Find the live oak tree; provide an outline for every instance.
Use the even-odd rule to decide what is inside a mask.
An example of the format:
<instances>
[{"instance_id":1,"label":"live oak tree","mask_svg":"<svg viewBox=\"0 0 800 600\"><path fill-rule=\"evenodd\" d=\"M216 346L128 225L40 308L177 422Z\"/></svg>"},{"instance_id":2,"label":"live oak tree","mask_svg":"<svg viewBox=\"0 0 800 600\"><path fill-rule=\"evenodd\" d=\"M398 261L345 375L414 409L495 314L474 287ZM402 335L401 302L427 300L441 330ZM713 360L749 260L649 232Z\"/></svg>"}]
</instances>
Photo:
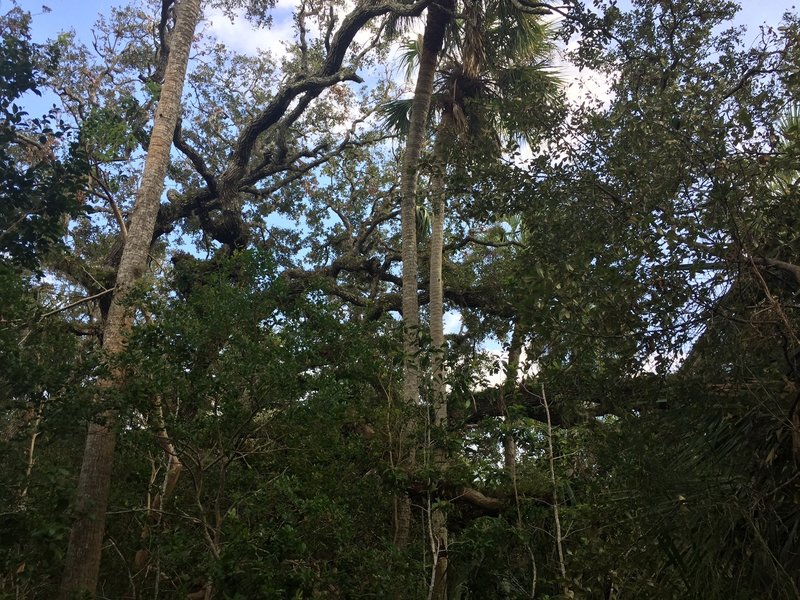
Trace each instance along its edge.
<instances>
[{"instance_id":1,"label":"live oak tree","mask_svg":"<svg viewBox=\"0 0 800 600\"><path fill-rule=\"evenodd\" d=\"M794 228L796 133L786 117L797 96L796 22L791 18L750 47L738 31L725 29L734 7L723 2L635 2L631 10L519 1L514 10L562 13L564 35L581 29L574 62L603 71L612 93L608 100L551 106L531 138L529 158L481 141L490 124L532 116L541 96L524 89L509 104L457 96L465 81L454 77L432 87L431 114L448 98L478 125L439 170L424 150L412 166L422 191L445 175L442 303L460 311L461 330L445 338L448 428L431 439L447 458L446 465L425 464L419 402L406 402L404 360L420 358L419 376L428 368L425 342L409 355L400 316L408 290L422 308L413 342L439 303L431 276L404 282L400 195L406 142L380 128L375 109L397 94L395 84L374 74L394 42L381 34L397 15L426 15L427 4L359 3L347 14L328 4L305 2L294 8L294 39L285 55L237 56L199 35L175 133L167 196L143 245L150 256L146 279L126 290L125 351L103 360L97 337L107 325L125 235L133 235L132 202L167 64L176 50L170 2L112 13L97 27L97 43L85 53L70 35L51 44L61 68L43 70L40 86L54 90L75 129L76 177L52 226L57 238L66 227L66 243L31 248L38 267L8 250L23 237L1 237L11 268L3 281L3 349L3 450L0 594L18 597L54 596L71 523L61 516L70 496L83 418L97 431L112 423L96 413L113 410L117 442L98 584L105 596L248 597L426 597L445 588L431 541L433 515L447 513L447 594L476 597L796 597L796 280ZM18 188L21 211L33 213L67 153L64 143ZM409 498L408 545L395 545L394 498ZM446 74L463 58L444 43L437 70ZM243 10L263 23L270 7L253 2ZM507 357L482 346L493 338L510 346ZM468 14L457 8L443 16L457 29ZM438 121L428 119L421 132L431 135ZM428 392L424 375L413 389Z\"/></svg>"}]
</instances>

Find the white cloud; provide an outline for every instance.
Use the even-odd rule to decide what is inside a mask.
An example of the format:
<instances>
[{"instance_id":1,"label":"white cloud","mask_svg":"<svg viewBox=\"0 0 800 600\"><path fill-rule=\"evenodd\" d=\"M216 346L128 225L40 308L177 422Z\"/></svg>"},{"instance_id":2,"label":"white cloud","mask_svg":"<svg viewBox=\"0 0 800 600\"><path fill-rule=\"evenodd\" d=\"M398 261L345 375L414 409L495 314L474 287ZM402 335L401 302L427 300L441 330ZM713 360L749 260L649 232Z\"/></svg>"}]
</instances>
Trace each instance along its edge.
<instances>
[{"instance_id":1,"label":"white cloud","mask_svg":"<svg viewBox=\"0 0 800 600\"><path fill-rule=\"evenodd\" d=\"M610 77L600 72L589 69L578 70L573 64L564 63L560 68L560 74L565 83L565 91L567 99L571 105L576 106L587 100L598 100L605 107L609 106L613 98L611 87L612 82Z\"/></svg>"},{"instance_id":2,"label":"white cloud","mask_svg":"<svg viewBox=\"0 0 800 600\"><path fill-rule=\"evenodd\" d=\"M278 3L278 7L286 6L287 10L275 10L275 16L271 28L258 28L248 21L241 10L231 19L218 9L210 9L205 16L207 27L206 32L214 37L230 49L236 52L253 56L258 54L262 51L270 51L274 57L279 58L286 54L286 43L290 43L294 37L293 21L291 17L294 4L294 0L285 0Z\"/></svg>"},{"instance_id":3,"label":"white cloud","mask_svg":"<svg viewBox=\"0 0 800 600\"><path fill-rule=\"evenodd\" d=\"M456 311L448 311L443 316L443 328L445 334L452 334L460 331L462 324L461 314Z\"/></svg>"},{"instance_id":4,"label":"white cloud","mask_svg":"<svg viewBox=\"0 0 800 600\"><path fill-rule=\"evenodd\" d=\"M566 47L560 48L554 57L554 65L565 84L565 90L568 100L574 105L588 98L600 100L604 106L608 106L612 98L611 85L611 78L600 72L589 68L579 69L567 59L568 54L578 49L581 39L575 35L569 42Z\"/></svg>"}]
</instances>

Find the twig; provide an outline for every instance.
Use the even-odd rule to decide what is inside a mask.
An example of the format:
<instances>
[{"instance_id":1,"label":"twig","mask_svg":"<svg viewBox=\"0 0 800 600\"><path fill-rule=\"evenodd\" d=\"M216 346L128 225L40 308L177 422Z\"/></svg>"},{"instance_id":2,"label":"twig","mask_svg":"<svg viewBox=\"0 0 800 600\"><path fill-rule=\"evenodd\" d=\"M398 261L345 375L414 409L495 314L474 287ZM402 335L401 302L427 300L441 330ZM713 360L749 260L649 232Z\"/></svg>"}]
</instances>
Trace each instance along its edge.
<instances>
[{"instance_id":1,"label":"twig","mask_svg":"<svg viewBox=\"0 0 800 600\"><path fill-rule=\"evenodd\" d=\"M84 303L105 295L114 291L116 289L112 287L96 294L80 299L60 308L51 311L42 315L41 318L42 319L64 311Z\"/></svg>"},{"instance_id":2,"label":"twig","mask_svg":"<svg viewBox=\"0 0 800 600\"><path fill-rule=\"evenodd\" d=\"M559 560L559 565L562 578L564 581L564 587L565 595L569 597L566 581L566 572L564 558L558 500L557 489L554 465L553 435L549 407L545 392L544 384L542 384L541 389L542 402L545 409L547 421L549 465L551 480L553 487L553 509L556 533L556 543Z\"/></svg>"}]
</instances>

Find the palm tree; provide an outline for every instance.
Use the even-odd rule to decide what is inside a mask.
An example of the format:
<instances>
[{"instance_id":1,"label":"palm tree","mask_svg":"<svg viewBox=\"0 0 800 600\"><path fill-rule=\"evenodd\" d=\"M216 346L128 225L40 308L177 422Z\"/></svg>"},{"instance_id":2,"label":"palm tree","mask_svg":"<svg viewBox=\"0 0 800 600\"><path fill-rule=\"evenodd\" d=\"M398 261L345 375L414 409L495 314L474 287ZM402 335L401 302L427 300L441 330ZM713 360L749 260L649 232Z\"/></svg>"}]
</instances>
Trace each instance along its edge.
<instances>
[{"instance_id":1,"label":"palm tree","mask_svg":"<svg viewBox=\"0 0 800 600\"><path fill-rule=\"evenodd\" d=\"M201 0L182 0L176 7L176 20L171 37L170 50L143 173L116 280L112 303L103 329L103 350L111 357L123 353L125 338L131 329L132 317L123 300L128 290L145 272L168 165L173 136L177 122L189 54L200 13ZM106 410L98 421L90 423L76 495L76 512L78 516L72 528L65 560L60 592L61 599L71 597L76 593L95 594L99 572L116 437L114 429L115 413ZM121 383L119 374L115 373L103 383L103 388L110 389Z\"/></svg>"},{"instance_id":2,"label":"palm tree","mask_svg":"<svg viewBox=\"0 0 800 600\"><path fill-rule=\"evenodd\" d=\"M429 189L431 201L431 242L430 329L435 352L444 343L441 331L442 309L441 261L445 207L444 181L448 166L451 162L450 152L457 141L470 148L485 147L495 148L499 157L502 138L527 138L542 120L538 111L522 110L521 98L531 99L531 90L540 90L542 105L552 101L559 87L558 79L547 68L546 61L552 51L551 31L533 15L519 11L502 0L485 5L479 0L475 2L465 2L462 24L453 21L449 33L449 47L445 49L436 87L432 94L434 112L439 114L433 151L433 166ZM405 159L412 145L411 120L414 116L421 117L414 107L417 97L416 92L413 100L403 99L387 103L383 110L385 125L391 129L409 133ZM409 65L419 60L421 69L424 38L407 44L403 60ZM439 368L434 368L435 390L443 390ZM413 147L421 149L421 141L414 140Z\"/></svg>"},{"instance_id":3,"label":"palm tree","mask_svg":"<svg viewBox=\"0 0 800 600\"><path fill-rule=\"evenodd\" d=\"M417 291L416 189L419 164L433 91L434 80L440 51L443 45L446 28L452 17L455 0L442 0L439 4L434 3L428 9L419 62L418 76L410 112L407 141L401 164L401 200L402 284L404 370L403 399L408 406L417 405L419 400L419 372L418 349L419 309ZM410 527L411 508L409 496L404 495L398 503L395 527L395 542L400 548L407 545ZM409 460L413 462L413 453Z\"/></svg>"},{"instance_id":4,"label":"palm tree","mask_svg":"<svg viewBox=\"0 0 800 600\"><path fill-rule=\"evenodd\" d=\"M429 307L431 344L433 425L439 429L447 425L447 409L443 362L444 343L442 262L444 244L445 180L452 149L458 140L467 146L478 147L488 141L500 153L500 138L516 135L526 137L536 125L537 113L512 106L523 97L530 97L531 90L542 90L544 102L557 91L558 83L542 61L548 57L552 49L549 32L535 16L518 11L504 1L465 0L461 21L450 20L449 45L444 51L435 97L435 107L440 114L433 151L433 169L429 186L432 207L430 253L430 302ZM436 509L431 516L432 542L436 563L431 592L432 597L446 598L447 545L448 537L445 513ZM412 101L400 100L389 104L384 112L387 125L396 129L408 125L409 137L406 153L411 145L412 120L416 119L414 133L421 136L422 116L415 108L416 92ZM406 243L406 220L403 223L404 301L413 278L413 315L408 314L404 303L404 322L409 333L408 316L414 316L413 327L418 327L418 307L416 303L416 255L412 269L406 270L406 250L416 250L416 238L412 246ZM428 27L421 42L408 44L404 60L410 65L419 56L421 79ZM416 198L403 195L409 215L408 229L415 228L410 218L414 216ZM446 460L445 452L434 451L434 460L441 467ZM418 376L415 369L413 382L405 384L414 386L413 402L417 399ZM416 345L407 345L406 352L418 352ZM421 140L414 139L413 148L421 149ZM508 457L510 440L505 444Z\"/></svg>"},{"instance_id":5,"label":"palm tree","mask_svg":"<svg viewBox=\"0 0 800 600\"><path fill-rule=\"evenodd\" d=\"M465 2L463 26L455 32L454 47L442 72L438 96L441 114L433 154L434 171L431 179L432 227L430 254L430 331L433 348L433 387L436 422L446 420L445 390L441 358L444 339L442 325L443 305L442 268L443 234L446 197L444 185L447 168L451 162L450 151L459 140L461 147L488 148L500 154L501 137L526 137L537 125L537 111L521 111L513 104L521 98L531 96L531 90L540 89L543 93L542 102L549 101L558 87L558 82L546 68L545 61L552 51L549 30L534 16L509 9L505 2L494 2L484 6L480 0Z\"/></svg>"}]
</instances>

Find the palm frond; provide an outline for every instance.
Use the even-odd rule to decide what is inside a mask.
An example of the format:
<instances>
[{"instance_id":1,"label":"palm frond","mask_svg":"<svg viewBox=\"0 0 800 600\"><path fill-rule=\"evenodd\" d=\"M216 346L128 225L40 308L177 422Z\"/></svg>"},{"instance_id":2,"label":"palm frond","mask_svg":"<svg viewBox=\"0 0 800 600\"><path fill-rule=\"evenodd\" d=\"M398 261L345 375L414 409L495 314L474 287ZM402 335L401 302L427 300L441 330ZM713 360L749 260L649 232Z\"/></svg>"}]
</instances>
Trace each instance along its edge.
<instances>
[{"instance_id":1,"label":"palm frond","mask_svg":"<svg viewBox=\"0 0 800 600\"><path fill-rule=\"evenodd\" d=\"M381 126L386 130L403 135L407 134L410 124L410 118L412 106L412 99L407 98L388 101L380 107L378 112L381 119Z\"/></svg>"},{"instance_id":2,"label":"palm frond","mask_svg":"<svg viewBox=\"0 0 800 600\"><path fill-rule=\"evenodd\" d=\"M525 63L526 61L548 59L555 50L555 28L532 15L521 12L511 3L504 0L493 4L487 11L487 26L486 30L487 48L491 50L488 57L488 61L499 67L513 63Z\"/></svg>"},{"instance_id":3,"label":"palm frond","mask_svg":"<svg viewBox=\"0 0 800 600\"><path fill-rule=\"evenodd\" d=\"M401 98L384 103L378 110L381 126L386 130L401 135L406 135L409 129L412 111L413 102L413 98ZM441 94L433 94L431 106L428 116L427 126L430 131L433 125L441 111Z\"/></svg>"},{"instance_id":4,"label":"palm frond","mask_svg":"<svg viewBox=\"0 0 800 600\"><path fill-rule=\"evenodd\" d=\"M401 51L399 57L399 68L404 69L404 76L406 81L410 81L413 77L414 73L417 69L422 51L422 46L423 42L422 35L418 35L416 38L408 40L401 45Z\"/></svg>"},{"instance_id":5,"label":"palm frond","mask_svg":"<svg viewBox=\"0 0 800 600\"><path fill-rule=\"evenodd\" d=\"M778 136L778 148L789 157L796 157L800 149L800 105L792 104L786 111L783 116L778 122L776 128ZM781 197L790 194L800 180L800 172L792 168L787 168L776 173L770 186L773 192Z\"/></svg>"},{"instance_id":6,"label":"palm frond","mask_svg":"<svg viewBox=\"0 0 800 600\"><path fill-rule=\"evenodd\" d=\"M391 12L387 19L384 33L389 39L393 39L402 35L407 32L417 23L421 20L421 17L403 16L392 13Z\"/></svg>"},{"instance_id":7,"label":"palm frond","mask_svg":"<svg viewBox=\"0 0 800 600\"><path fill-rule=\"evenodd\" d=\"M417 204L416 209L416 219L417 235L418 239L424 239L430 236L432 228L432 211L426 206L421 204Z\"/></svg>"},{"instance_id":8,"label":"palm frond","mask_svg":"<svg viewBox=\"0 0 800 600\"><path fill-rule=\"evenodd\" d=\"M780 120L777 127L783 146L792 145L797 146L800 142L800 105L792 104L788 109Z\"/></svg>"},{"instance_id":9,"label":"palm frond","mask_svg":"<svg viewBox=\"0 0 800 600\"><path fill-rule=\"evenodd\" d=\"M466 77L474 79L478 77L482 67L486 61L486 48L485 31L483 27L485 18L483 3L479 0L470 0L465 2L465 9L463 31L463 42L461 46L462 68Z\"/></svg>"},{"instance_id":10,"label":"palm frond","mask_svg":"<svg viewBox=\"0 0 800 600\"><path fill-rule=\"evenodd\" d=\"M537 102L552 102L557 99L563 87L563 81L556 71L543 62L527 65L515 65L509 68L499 70L495 75L494 81L495 95L501 97L519 98L523 97L532 98Z\"/></svg>"}]
</instances>

